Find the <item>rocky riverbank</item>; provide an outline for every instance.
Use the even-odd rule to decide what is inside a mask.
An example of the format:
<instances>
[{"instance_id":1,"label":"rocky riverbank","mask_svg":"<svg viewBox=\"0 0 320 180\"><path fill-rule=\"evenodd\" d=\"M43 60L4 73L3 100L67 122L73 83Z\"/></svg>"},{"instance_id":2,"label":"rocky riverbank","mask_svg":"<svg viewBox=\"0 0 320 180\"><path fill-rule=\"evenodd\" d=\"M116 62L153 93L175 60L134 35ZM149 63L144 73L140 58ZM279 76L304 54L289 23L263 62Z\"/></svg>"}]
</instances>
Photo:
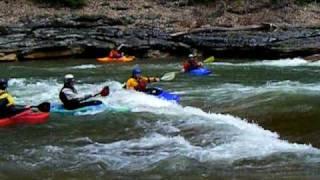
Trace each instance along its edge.
<instances>
[{"instance_id":1,"label":"rocky riverbank","mask_svg":"<svg viewBox=\"0 0 320 180\"><path fill-rule=\"evenodd\" d=\"M129 1L125 3L121 1L91 1L86 7L73 11L75 13L67 13L68 9L64 8L53 9L44 5L39 7L28 1L16 0L15 3L6 1L1 2L4 8L0 11L0 15L3 17L0 28L0 60L5 61L57 58L68 56L88 57L92 58L106 55L109 49L120 44L125 44L124 52L138 56L158 56L162 54L183 55L196 50L201 53L223 57L242 57L277 58L282 57L305 56L320 53L320 23L312 15L320 14L315 10L307 13L303 16L298 7L295 18L289 23L280 23L279 19L267 21L268 17L264 17L264 21L253 20L249 21L239 15L238 19L243 21L233 22L235 17L231 15L244 13L238 8L229 8L220 3L216 3L206 8L202 5L194 6L187 6L176 2L148 1ZM225 11L214 17L205 17L205 12L195 14L201 6L206 12L211 8L217 14L221 8ZM11 7L20 3L24 11L12 12L18 17L11 17L10 12L6 14L4 9L10 10ZM256 14L256 16L249 16L257 18L258 11L253 7L246 10ZM293 6L285 6L281 9L290 13ZM302 17L310 17L309 23L301 23ZM265 12L266 4L260 3L259 7ZM228 16L232 17L231 23L226 20ZM49 10L40 16L40 11ZM30 7L36 7L33 11L29 10ZM190 13L189 20L185 18ZM177 12L173 13L176 8Z\"/></svg>"}]
</instances>

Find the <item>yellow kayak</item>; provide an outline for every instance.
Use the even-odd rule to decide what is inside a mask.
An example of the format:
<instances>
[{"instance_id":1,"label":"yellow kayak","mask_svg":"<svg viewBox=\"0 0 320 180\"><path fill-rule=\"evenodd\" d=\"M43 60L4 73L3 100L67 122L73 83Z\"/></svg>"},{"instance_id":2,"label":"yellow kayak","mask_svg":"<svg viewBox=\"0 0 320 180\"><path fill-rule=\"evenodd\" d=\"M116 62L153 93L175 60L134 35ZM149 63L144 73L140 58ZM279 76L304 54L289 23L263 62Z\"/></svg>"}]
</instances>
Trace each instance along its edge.
<instances>
[{"instance_id":1,"label":"yellow kayak","mask_svg":"<svg viewBox=\"0 0 320 180\"><path fill-rule=\"evenodd\" d=\"M135 58L135 56L124 56L120 58L113 58L107 57L101 58L97 58L97 61L104 63L113 62L129 62L134 60Z\"/></svg>"}]
</instances>

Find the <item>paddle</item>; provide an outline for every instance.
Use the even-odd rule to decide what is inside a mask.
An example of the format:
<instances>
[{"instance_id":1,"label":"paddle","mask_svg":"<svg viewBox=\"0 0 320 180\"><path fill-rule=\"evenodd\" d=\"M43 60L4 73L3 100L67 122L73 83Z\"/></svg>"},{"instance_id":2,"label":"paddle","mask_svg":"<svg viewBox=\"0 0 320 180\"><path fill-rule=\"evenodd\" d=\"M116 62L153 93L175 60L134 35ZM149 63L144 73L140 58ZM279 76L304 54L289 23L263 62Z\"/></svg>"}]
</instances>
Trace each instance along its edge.
<instances>
[{"instance_id":1,"label":"paddle","mask_svg":"<svg viewBox=\"0 0 320 180\"><path fill-rule=\"evenodd\" d=\"M175 72L169 72L164 74L160 79L162 81L170 81L174 79L177 73L182 73L178 71L173 71Z\"/></svg>"},{"instance_id":2,"label":"paddle","mask_svg":"<svg viewBox=\"0 0 320 180\"><path fill-rule=\"evenodd\" d=\"M103 97L108 96L110 92L109 86L107 86L103 87L103 88L100 92L96 93L93 97L95 97L99 95L101 95Z\"/></svg>"},{"instance_id":3,"label":"paddle","mask_svg":"<svg viewBox=\"0 0 320 180\"><path fill-rule=\"evenodd\" d=\"M107 86L103 87L101 91L93 95L89 95L91 94L85 96L85 97L80 100L81 101L85 101L93 97L95 97L99 95L102 95L100 96L104 97L109 95L109 88L110 87Z\"/></svg>"},{"instance_id":4,"label":"paddle","mask_svg":"<svg viewBox=\"0 0 320 180\"><path fill-rule=\"evenodd\" d=\"M36 106L30 106L30 108L36 108L42 112L50 112L50 108L51 106L49 102L44 102Z\"/></svg>"},{"instance_id":5,"label":"paddle","mask_svg":"<svg viewBox=\"0 0 320 180\"><path fill-rule=\"evenodd\" d=\"M205 62L205 64L214 62L215 59L214 56L212 56L208 58L203 61L204 64Z\"/></svg>"},{"instance_id":6,"label":"paddle","mask_svg":"<svg viewBox=\"0 0 320 180\"><path fill-rule=\"evenodd\" d=\"M173 72L169 72L164 74L160 79L160 80L165 81L170 81L174 79L176 75L176 74L181 73L183 72L179 71L175 71ZM203 63L208 64L206 63L211 63L216 59L212 56L210 56L210 57L204 60Z\"/></svg>"}]
</instances>

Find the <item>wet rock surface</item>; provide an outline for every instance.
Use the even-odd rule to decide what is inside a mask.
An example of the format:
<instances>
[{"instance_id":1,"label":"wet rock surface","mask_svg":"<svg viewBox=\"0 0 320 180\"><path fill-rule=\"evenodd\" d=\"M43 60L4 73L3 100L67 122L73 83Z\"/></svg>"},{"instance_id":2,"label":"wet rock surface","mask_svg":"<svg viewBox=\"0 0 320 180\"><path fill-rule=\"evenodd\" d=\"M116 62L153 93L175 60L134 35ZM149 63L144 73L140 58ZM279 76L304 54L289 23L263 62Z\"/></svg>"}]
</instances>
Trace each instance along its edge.
<instances>
[{"instance_id":1,"label":"wet rock surface","mask_svg":"<svg viewBox=\"0 0 320 180\"><path fill-rule=\"evenodd\" d=\"M79 56L94 57L105 56L110 49L121 44L125 44L122 50L133 55L140 56L146 56L152 51L164 52L176 55L184 55L196 49L205 54L215 55L223 57L265 57L276 58L284 56L305 56L319 53L320 49L320 29L317 27L276 27L263 25L239 28L229 28L209 27L196 30L192 30L184 32L170 33L156 27L131 24L125 17L116 18L112 18L104 16L66 16L64 17L41 17L26 19L14 25L0 27L0 52L5 56L15 54L19 60L30 59L38 59L55 58L67 56Z\"/></svg>"}]
</instances>

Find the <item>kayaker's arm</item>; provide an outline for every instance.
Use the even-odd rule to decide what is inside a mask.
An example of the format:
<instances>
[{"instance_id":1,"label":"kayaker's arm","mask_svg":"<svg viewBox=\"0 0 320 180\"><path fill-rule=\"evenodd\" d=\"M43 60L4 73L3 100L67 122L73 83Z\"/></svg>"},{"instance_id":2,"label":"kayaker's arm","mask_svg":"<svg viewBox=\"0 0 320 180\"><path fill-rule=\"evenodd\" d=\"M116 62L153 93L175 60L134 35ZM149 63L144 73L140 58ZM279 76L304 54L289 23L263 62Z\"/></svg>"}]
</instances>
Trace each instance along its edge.
<instances>
[{"instance_id":1,"label":"kayaker's arm","mask_svg":"<svg viewBox=\"0 0 320 180\"><path fill-rule=\"evenodd\" d=\"M145 80L147 80L148 83L155 82L159 82L160 80L160 78L156 77L146 77Z\"/></svg>"},{"instance_id":2,"label":"kayaker's arm","mask_svg":"<svg viewBox=\"0 0 320 180\"><path fill-rule=\"evenodd\" d=\"M7 98L3 99L0 99L0 111L2 111L2 110L7 108L8 100Z\"/></svg>"},{"instance_id":3,"label":"kayaker's arm","mask_svg":"<svg viewBox=\"0 0 320 180\"><path fill-rule=\"evenodd\" d=\"M189 68L190 70L190 65L187 61L183 63L182 67L181 72L188 72Z\"/></svg>"},{"instance_id":4,"label":"kayaker's arm","mask_svg":"<svg viewBox=\"0 0 320 180\"><path fill-rule=\"evenodd\" d=\"M126 89L132 90L136 90L135 89L138 85L137 81L133 78L131 78L127 81L126 85Z\"/></svg>"},{"instance_id":5,"label":"kayaker's arm","mask_svg":"<svg viewBox=\"0 0 320 180\"><path fill-rule=\"evenodd\" d=\"M203 63L201 62L196 63L198 64L198 67L202 67L203 65Z\"/></svg>"},{"instance_id":6,"label":"kayaker's arm","mask_svg":"<svg viewBox=\"0 0 320 180\"><path fill-rule=\"evenodd\" d=\"M66 97L69 101L74 100L80 101L80 102L88 99L94 96L92 95L80 95L76 93L74 93L71 89L67 89L67 88L63 90L63 94L64 93Z\"/></svg>"},{"instance_id":7,"label":"kayaker's arm","mask_svg":"<svg viewBox=\"0 0 320 180\"><path fill-rule=\"evenodd\" d=\"M94 97L94 95L88 94L89 95L85 95L81 98L79 98L80 103L82 101L84 101L90 98Z\"/></svg>"}]
</instances>

